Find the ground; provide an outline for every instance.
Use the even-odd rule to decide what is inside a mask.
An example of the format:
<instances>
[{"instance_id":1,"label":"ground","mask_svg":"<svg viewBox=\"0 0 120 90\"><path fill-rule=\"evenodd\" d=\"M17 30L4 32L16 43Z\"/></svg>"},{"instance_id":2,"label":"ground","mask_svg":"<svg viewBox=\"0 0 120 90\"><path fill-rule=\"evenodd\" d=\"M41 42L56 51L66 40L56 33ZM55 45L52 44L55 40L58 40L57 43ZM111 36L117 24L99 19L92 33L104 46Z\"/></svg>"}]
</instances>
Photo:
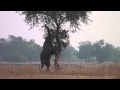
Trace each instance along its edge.
<instances>
[{"instance_id":1,"label":"ground","mask_svg":"<svg viewBox=\"0 0 120 90\"><path fill-rule=\"evenodd\" d=\"M39 65L37 64L7 64L3 63L1 64L0 62L0 79L120 79L120 63L100 63L102 64L96 63L86 63L76 64L72 63L71 65L71 63L67 64L60 64L61 68L60 71L56 72L55 73L54 68L52 64L48 73L46 70L46 66L42 71L40 70L39 69Z\"/></svg>"}]
</instances>

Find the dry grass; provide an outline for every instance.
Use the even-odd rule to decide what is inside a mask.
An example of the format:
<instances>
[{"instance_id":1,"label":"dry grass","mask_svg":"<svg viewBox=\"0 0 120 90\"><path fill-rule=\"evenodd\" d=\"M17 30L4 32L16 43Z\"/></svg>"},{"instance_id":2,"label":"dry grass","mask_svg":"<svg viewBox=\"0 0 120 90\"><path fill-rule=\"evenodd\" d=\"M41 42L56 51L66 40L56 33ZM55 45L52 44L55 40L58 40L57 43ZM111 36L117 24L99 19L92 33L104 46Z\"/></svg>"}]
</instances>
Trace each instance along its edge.
<instances>
[{"instance_id":1,"label":"dry grass","mask_svg":"<svg viewBox=\"0 0 120 90\"><path fill-rule=\"evenodd\" d=\"M61 65L61 67L62 67L60 71L56 72L54 70L53 64L50 68L50 71L48 72L44 69L46 69L45 66L43 71L40 71L38 65L8 65L10 64L6 65L2 65L1 63L0 68L0 79L120 79L120 64L118 63L114 63L110 64L100 64L84 65Z\"/></svg>"}]
</instances>

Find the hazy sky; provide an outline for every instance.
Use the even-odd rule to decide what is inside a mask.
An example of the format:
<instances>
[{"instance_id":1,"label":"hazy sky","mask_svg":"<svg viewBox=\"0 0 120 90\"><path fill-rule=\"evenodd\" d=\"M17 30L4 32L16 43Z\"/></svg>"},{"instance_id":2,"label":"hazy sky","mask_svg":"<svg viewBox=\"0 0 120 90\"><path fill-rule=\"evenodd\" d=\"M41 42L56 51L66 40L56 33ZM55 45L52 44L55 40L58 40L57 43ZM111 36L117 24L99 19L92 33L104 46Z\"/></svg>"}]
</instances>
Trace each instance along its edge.
<instances>
[{"instance_id":1,"label":"hazy sky","mask_svg":"<svg viewBox=\"0 0 120 90\"><path fill-rule=\"evenodd\" d=\"M83 31L79 31L79 32L74 34L70 34L70 44L74 47L76 48L78 46L78 42L83 41L89 40L89 41L93 42L97 41L101 39L103 39L107 42L116 46L120 46L120 40L119 42L120 36L120 11L95 11L91 13L93 14L91 15L90 16L91 20L93 20L93 22L90 22L89 25L86 26L86 25L81 26L81 27ZM42 46L44 42L43 35L43 31L41 31L37 28L36 28L29 30L27 30L31 27L27 25L23 20L24 20L24 16L19 16L19 14L14 11L0 11L0 39L1 37L5 38L8 38L8 35L21 36L27 40L34 39L36 43Z\"/></svg>"}]
</instances>

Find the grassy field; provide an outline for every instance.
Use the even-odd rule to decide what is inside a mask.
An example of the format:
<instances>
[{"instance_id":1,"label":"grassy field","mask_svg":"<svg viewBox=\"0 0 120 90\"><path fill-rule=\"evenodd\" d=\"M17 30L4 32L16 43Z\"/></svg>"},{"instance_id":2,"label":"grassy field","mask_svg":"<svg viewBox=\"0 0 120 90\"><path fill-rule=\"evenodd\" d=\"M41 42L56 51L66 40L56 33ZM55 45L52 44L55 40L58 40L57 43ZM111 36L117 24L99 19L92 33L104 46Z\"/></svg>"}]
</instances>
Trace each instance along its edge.
<instances>
[{"instance_id":1,"label":"grassy field","mask_svg":"<svg viewBox=\"0 0 120 90\"><path fill-rule=\"evenodd\" d=\"M61 68L60 71L56 72L55 73L54 68L52 64L48 73L46 70L46 66L42 71L39 70L39 66L36 64L17 64L19 65L13 64L0 64L0 79L120 79L120 63L116 63L100 64L91 64L87 63L89 64L82 64L78 65L72 64L60 64Z\"/></svg>"}]
</instances>

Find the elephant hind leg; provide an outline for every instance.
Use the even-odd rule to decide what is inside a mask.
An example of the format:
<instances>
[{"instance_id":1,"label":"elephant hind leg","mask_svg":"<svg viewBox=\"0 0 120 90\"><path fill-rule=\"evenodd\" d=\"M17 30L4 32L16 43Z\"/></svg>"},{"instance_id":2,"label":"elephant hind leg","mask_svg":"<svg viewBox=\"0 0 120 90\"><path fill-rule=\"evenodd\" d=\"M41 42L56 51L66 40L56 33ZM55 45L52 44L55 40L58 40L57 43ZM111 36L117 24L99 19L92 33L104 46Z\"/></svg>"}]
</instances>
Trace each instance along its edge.
<instances>
[{"instance_id":1,"label":"elephant hind leg","mask_svg":"<svg viewBox=\"0 0 120 90\"><path fill-rule=\"evenodd\" d=\"M43 69L44 65L44 63L42 63L41 66L41 71Z\"/></svg>"},{"instance_id":2,"label":"elephant hind leg","mask_svg":"<svg viewBox=\"0 0 120 90\"><path fill-rule=\"evenodd\" d=\"M47 66L47 71L49 71L50 63L51 62L48 62L44 64Z\"/></svg>"}]
</instances>

